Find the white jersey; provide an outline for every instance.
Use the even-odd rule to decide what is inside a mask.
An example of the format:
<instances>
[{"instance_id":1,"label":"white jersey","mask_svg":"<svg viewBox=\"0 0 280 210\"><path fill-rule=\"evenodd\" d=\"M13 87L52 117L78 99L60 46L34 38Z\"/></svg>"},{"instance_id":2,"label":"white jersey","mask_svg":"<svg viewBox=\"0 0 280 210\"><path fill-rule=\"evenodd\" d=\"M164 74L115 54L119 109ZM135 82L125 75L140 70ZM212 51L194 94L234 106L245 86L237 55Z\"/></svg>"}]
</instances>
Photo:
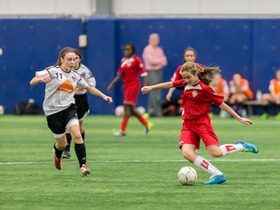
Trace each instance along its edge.
<instances>
[{"instance_id":1,"label":"white jersey","mask_svg":"<svg viewBox=\"0 0 280 210\"><path fill-rule=\"evenodd\" d=\"M96 81L91 72L85 65L81 64L80 63L80 67L76 70L73 71L76 71L90 86L95 87L96 87ZM87 91L86 89L82 88L78 88L77 87L75 95L76 94L77 95L81 95L86 93Z\"/></svg>"},{"instance_id":2,"label":"white jersey","mask_svg":"<svg viewBox=\"0 0 280 210\"><path fill-rule=\"evenodd\" d=\"M50 82L46 83L45 91L45 95L43 105L44 114L47 116L57 113L66 109L72 104L75 104L74 93L75 95L75 88L87 88L88 84L82 77L73 70L68 73L63 71L59 66L52 66L44 70L36 72L36 76L41 78L49 74L51 78Z\"/></svg>"}]
</instances>

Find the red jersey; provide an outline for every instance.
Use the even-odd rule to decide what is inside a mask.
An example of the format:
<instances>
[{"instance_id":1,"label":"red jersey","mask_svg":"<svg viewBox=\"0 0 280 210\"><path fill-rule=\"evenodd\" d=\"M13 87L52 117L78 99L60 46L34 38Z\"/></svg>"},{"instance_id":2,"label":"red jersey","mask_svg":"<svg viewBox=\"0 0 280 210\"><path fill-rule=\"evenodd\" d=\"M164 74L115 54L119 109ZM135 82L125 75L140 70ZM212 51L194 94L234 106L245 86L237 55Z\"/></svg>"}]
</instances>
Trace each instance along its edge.
<instances>
[{"instance_id":1,"label":"red jersey","mask_svg":"<svg viewBox=\"0 0 280 210\"><path fill-rule=\"evenodd\" d=\"M135 55L131 56L133 57L128 58L124 57L121 61L120 67L119 68L117 72L117 74L122 74L123 81L124 83L131 82L140 82L139 79L139 74L140 72L140 76L146 76L147 74L147 73L142 62L141 58Z\"/></svg>"},{"instance_id":2,"label":"red jersey","mask_svg":"<svg viewBox=\"0 0 280 210\"><path fill-rule=\"evenodd\" d=\"M183 120L189 120L198 119L207 116L210 110L212 103L217 104L215 105L220 106L224 101L224 97L220 95L219 95L209 86L200 81L200 82L193 86L189 85L185 83L184 79L180 80L177 80L172 83L174 87L184 87L183 100L185 100L185 103L183 108L182 117Z\"/></svg>"},{"instance_id":3,"label":"red jersey","mask_svg":"<svg viewBox=\"0 0 280 210\"><path fill-rule=\"evenodd\" d=\"M182 69L183 64L182 64L178 66L170 80L172 82L176 81L177 80L181 80L182 78L181 71L181 67ZM198 63L196 63L199 67L203 67L203 65Z\"/></svg>"}]
</instances>

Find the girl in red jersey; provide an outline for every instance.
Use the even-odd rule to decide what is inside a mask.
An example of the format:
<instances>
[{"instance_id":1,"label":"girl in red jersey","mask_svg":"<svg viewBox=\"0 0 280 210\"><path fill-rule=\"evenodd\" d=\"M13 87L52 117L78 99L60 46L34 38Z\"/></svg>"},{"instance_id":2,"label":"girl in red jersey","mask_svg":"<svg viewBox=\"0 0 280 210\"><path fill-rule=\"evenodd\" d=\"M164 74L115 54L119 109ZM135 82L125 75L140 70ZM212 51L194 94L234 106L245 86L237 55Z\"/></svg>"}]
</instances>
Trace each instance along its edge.
<instances>
[{"instance_id":1,"label":"girl in red jersey","mask_svg":"<svg viewBox=\"0 0 280 210\"><path fill-rule=\"evenodd\" d=\"M270 102L273 103L275 103L277 106L277 111L278 113L275 118L278 120L280 120L280 69L278 69L275 74L275 78L270 80L269 86L268 90L269 88L270 93L266 93L262 95L262 104L264 111L263 116L262 114L261 119L266 119L269 117L268 112L268 106Z\"/></svg>"},{"instance_id":2,"label":"girl in red jersey","mask_svg":"<svg viewBox=\"0 0 280 210\"><path fill-rule=\"evenodd\" d=\"M248 80L243 77L240 73L235 73L233 76L232 80L229 82L230 88L230 94L229 103L232 105L236 106L236 111L241 115L244 117L247 114L241 114L244 113L245 109L243 102L246 100L252 100L254 96L254 95L250 88Z\"/></svg>"},{"instance_id":3,"label":"girl in red jersey","mask_svg":"<svg viewBox=\"0 0 280 210\"><path fill-rule=\"evenodd\" d=\"M231 154L237 152L247 152L258 153L259 149L255 145L242 141L238 141L234 144L227 144L221 145L212 127L210 118L208 115L212 102L234 117L240 122L246 125L251 125L252 121L246 118L241 117L232 109L228 105L224 103L224 97L216 93L209 85L211 81L210 77L212 77L215 72L220 70L218 68L206 67L201 67L192 62L186 62L182 67L181 72L183 79L178 81L161 83L150 86L146 86L141 89L142 93L147 94L151 89L179 87L185 91L183 96L185 101L182 114L182 118L184 121L182 128L179 145L182 150L183 157L198 167L211 175L210 180L203 184L219 184L224 182L227 180L225 174L220 171L207 160L201 156L197 155L194 151L200 147L200 140L201 138L205 146L212 157L219 157Z\"/></svg>"},{"instance_id":4,"label":"girl in red jersey","mask_svg":"<svg viewBox=\"0 0 280 210\"><path fill-rule=\"evenodd\" d=\"M191 47L189 47L185 49L184 54L184 63L187 62L195 62L197 55L197 53L195 49ZM177 80L181 80L182 78L181 71L181 67L182 69L183 63L176 68L176 69L170 81L173 82ZM175 89L175 87L171 88L170 88L166 96L167 101L170 101L173 93ZM183 107L184 102L182 99L181 107ZM204 66L201 64L197 64L202 67ZM182 96L183 96L183 90L182 92ZM182 97L180 98L184 99Z\"/></svg>"},{"instance_id":5,"label":"girl in red jersey","mask_svg":"<svg viewBox=\"0 0 280 210\"><path fill-rule=\"evenodd\" d=\"M135 115L141 123L145 126L146 130L146 135L153 126L153 124L147 121L138 111L135 107L138 98L138 94L140 89L140 83L138 75L140 74L143 79L143 84L146 85L146 79L147 73L144 68L141 58L135 55L135 48L133 44L126 44L124 47L124 57L121 61L121 63L117 73L117 75L109 85L106 89L110 92L114 85L122 78L124 85L124 114L123 119L121 125L120 131L113 132L115 136L126 136L126 130L129 119L131 115Z\"/></svg>"}]
</instances>

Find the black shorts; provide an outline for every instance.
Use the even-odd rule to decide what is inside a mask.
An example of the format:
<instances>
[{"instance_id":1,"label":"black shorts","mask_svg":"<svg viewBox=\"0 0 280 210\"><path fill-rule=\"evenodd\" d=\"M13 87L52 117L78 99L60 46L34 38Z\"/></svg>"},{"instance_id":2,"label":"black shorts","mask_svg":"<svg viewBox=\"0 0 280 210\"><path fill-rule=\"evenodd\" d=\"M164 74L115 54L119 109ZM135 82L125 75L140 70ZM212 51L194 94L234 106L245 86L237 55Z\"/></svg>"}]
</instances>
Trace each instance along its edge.
<instances>
[{"instance_id":1,"label":"black shorts","mask_svg":"<svg viewBox=\"0 0 280 210\"><path fill-rule=\"evenodd\" d=\"M82 119L89 110L89 106L88 101L87 94L83 94L81 95L74 95L75 101L76 107L77 105L77 111L79 121L81 119Z\"/></svg>"},{"instance_id":2,"label":"black shorts","mask_svg":"<svg viewBox=\"0 0 280 210\"><path fill-rule=\"evenodd\" d=\"M74 118L78 119L77 118L77 113L76 106L73 104L71 104L68 108L62 111L49 116L47 116L47 120L48 126L53 133L56 134L61 134L65 133L66 126L69 121Z\"/></svg>"}]
</instances>

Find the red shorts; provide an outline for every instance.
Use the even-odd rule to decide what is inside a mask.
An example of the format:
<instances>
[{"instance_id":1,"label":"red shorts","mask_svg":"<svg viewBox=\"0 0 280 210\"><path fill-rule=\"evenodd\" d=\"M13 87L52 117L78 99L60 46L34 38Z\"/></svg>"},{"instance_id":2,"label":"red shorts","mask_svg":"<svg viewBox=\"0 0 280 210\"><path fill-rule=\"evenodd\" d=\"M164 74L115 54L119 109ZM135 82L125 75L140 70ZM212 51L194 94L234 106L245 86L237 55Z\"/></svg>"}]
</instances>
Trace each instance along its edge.
<instances>
[{"instance_id":1,"label":"red shorts","mask_svg":"<svg viewBox=\"0 0 280 210\"><path fill-rule=\"evenodd\" d=\"M136 105L140 89L140 83L138 82L128 82L130 83L125 83L124 86L124 104L127 104Z\"/></svg>"},{"instance_id":2,"label":"red shorts","mask_svg":"<svg viewBox=\"0 0 280 210\"><path fill-rule=\"evenodd\" d=\"M196 120L190 120L184 121L183 126L182 124L182 129L180 137L179 147L181 148L184 144L190 144L195 146L195 150L200 148L200 140L201 138L206 148L209 146L214 145L220 145L220 143L214 131L210 121L211 120L209 116L207 116Z\"/></svg>"}]
</instances>

